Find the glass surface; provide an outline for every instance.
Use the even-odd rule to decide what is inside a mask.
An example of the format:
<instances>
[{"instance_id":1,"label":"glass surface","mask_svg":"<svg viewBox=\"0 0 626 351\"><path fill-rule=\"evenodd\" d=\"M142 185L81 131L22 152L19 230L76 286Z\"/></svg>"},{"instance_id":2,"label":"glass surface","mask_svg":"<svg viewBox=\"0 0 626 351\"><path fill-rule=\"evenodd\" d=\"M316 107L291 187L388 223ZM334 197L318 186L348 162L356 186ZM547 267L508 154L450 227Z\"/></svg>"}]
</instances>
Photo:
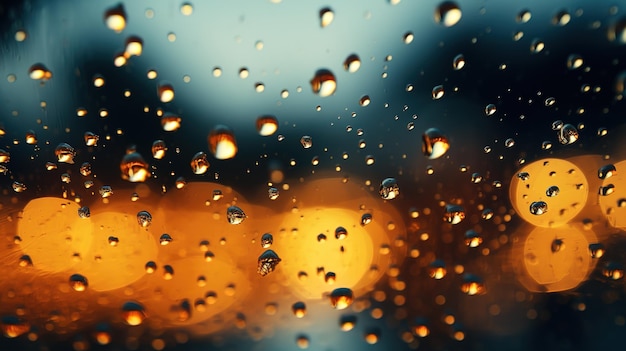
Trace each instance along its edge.
<instances>
[{"instance_id":1,"label":"glass surface","mask_svg":"<svg viewBox=\"0 0 626 351\"><path fill-rule=\"evenodd\" d=\"M388 0L323 2L289 0L225 1L5 1L0 4L0 268L0 348L4 350L490 350L619 350L626 321L624 266L626 262L626 162L624 88L626 81L626 6L618 1L434 1Z\"/></svg>"}]
</instances>

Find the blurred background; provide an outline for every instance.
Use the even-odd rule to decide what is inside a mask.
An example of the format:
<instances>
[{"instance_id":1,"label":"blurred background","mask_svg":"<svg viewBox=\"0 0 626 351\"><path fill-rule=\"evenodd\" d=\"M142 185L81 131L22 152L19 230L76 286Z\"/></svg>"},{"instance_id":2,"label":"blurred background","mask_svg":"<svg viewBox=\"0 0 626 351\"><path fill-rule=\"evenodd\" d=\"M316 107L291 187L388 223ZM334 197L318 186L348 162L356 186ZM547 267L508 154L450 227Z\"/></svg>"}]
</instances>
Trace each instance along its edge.
<instances>
[{"instance_id":1,"label":"blurred background","mask_svg":"<svg viewBox=\"0 0 626 351\"><path fill-rule=\"evenodd\" d=\"M0 253L0 325L3 350L342 350L346 349L399 350L565 350L618 349L626 319L624 292L626 205L624 104L626 16L620 2L551 1L500 2L383 0L334 2L279 0L247 1L5 1L0 4Z\"/></svg>"}]
</instances>

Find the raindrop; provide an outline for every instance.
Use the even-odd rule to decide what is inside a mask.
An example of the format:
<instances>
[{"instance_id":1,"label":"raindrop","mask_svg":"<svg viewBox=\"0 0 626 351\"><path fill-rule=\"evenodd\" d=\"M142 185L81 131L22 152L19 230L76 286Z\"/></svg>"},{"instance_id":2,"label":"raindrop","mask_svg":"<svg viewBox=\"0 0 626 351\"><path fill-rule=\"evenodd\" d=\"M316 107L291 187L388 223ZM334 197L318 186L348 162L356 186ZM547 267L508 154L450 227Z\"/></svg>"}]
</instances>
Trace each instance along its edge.
<instances>
[{"instance_id":1,"label":"raindrop","mask_svg":"<svg viewBox=\"0 0 626 351\"><path fill-rule=\"evenodd\" d=\"M593 244L589 244L589 251L592 259L593 258L600 258L604 255L605 251L604 245L600 243L591 243Z\"/></svg>"},{"instance_id":2,"label":"raindrop","mask_svg":"<svg viewBox=\"0 0 626 351\"><path fill-rule=\"evenodd\" d=\"M190 165L194 174L199 175L206 173L210 166L210 164L207 159L207 154L203 152L197 152L193 157L190 163Z\"/></svg>"},{"instance_id":3,"label":"raindrop","mask_svg":"<svg viewBox=\"0 0 626 351\"><path fill-rule=\"evenodd\" d=\"M616 168L613 164L609 164L602 166L598 171L598 178L601 179L605 179L609 178L617 173Z\"/></svg>"},{"instance_id":4,"label":"raindrop","mask_svg":"<svg viewBox=\"0 0 626 351\"><path fill-rule=\"evenodd\" d=\"M273 241L273 238L272 234L268 233L266 233L262 235L261 240L261 244L262 248L268 248L272 245Z\"/></svg>"},{"instance_id":5,"label":"raindrop","mask_svg":"<svg viewBox=\"0 0 626 351\"><path fill-rule=\"evenodd\" d=\"M446 204L445 208L445 212L443 218L444 221L451 224L455 225L461 222L465 217L465 212L463 207L459 205Z\"/></svg>"},{"instance_id":6,"label":"raindrop","mask_svg":"<svg viewBox=\"0 0 626 351\"><path fill-rule=\"evenodd\" d=\"M258 261L257 271L260 275L264 276L270 273L275 270L276 266L278 265L281 260L276 253L272 250L267 250L259 256Z\"/></svg>"},{"instance_id":7,"label":"raindrop","mask_svg":"<svg viewBox=\"0 0 626 351\"><path fill-rule=\"evenodd\" d=\"M409 44L414 40L414 34L412 32L408 32L403 35L403 42L408 45Z\"/></svg>"},{"instance_id":8,"label":"raindrop","mask_svg":"<svg viewBox=\"0 0 626 351\"><path fill-rule=\"evenodd\" d=\"M110 29L118 33L124 29L126 25L126 15L124 7L121 3L114 7L107 9L104 15L104 21L106 26Z\"/></svg>"},{"instance_id":9,"label":"raindrop","mask_svg":"<svg viewBox=\"0 0 626 351\"><path fill-rule=\"evenodd\" d=\"M541 215L547 212L548 208L548 206L546 202L542 201L535 201L537 202L532 202L530 206L530 213L534 215Z\"/></svg>"},{"instance_id":10,"label":"raindrop","mask_svg":"<svg viewBox=\"0 0 626 351\"><path fill-rule=\"evenodd\" d=\"M310 82L313 92L321 97L327 97L333 94L336 90L337 85L335 76L332 72L326 69L319 69L315 74L313 78Z\"/></svg>"},{"instance_id":11,"label":"raindrop","mask_svg":"<svg viewBox=\"0 0 626 351\"><path fill-rule=\"evenodd\" d=\"M516 21L519 23L525 23L529 22L532 16L531 12L529 10L525 9L518 13L516 17Z\"/></svg>"},{"instance_id":12,"label":"raindrop","mask_svg":"<svg viewBox=\"0 0 626 351\"><path fill-rule=\"evenodd\" d=\"M279 196L279 191L278 189L274 187L270 187L268 190L268 196L270 200L276 200Z\"/></svg>"},{"instance_id":13,"label":"raindrop","mask_svg":"<svg viewBox=\"0 0 626 351\"><path fill-rule=\"evenodd\" d=\"M442 279L446 275L447 271L446 269L445 262L440 259L436 259L428 265L428 273L431 278L438 280Z\"/></svg>"},{"instance_id":14,"label":"raindrop","mask_svg":"<svg viewBox=\"0 0 626 351\"><path fill-rule=\"evenodd\" d=\"M443 25L446 27L451 27L458 23L462 16L462 12L458 5L451 1L445 1L440 4L437 8L435 12L434 17L435 22Z\"/></svg>"},{"instance_id":15,"label":"raindrop","mask_svg":"<svg viewBox=\"0 0 626 351\"><path fill-rule=\"evenodd\" d=\"M465 242L466 246L473 248L477 247L481 244L482 244L483 240L479 233L475 231L470 229L465 232Z\"/></svg>"},{"instance_id":16,"label":"raindrop","mask_svg":"<svg viewBox=\"0 0 626 351\"><path fill-rule=\"evenodd\" d=\"M76 291L81 292L86 290L88 286L88 283L87 278L82 275L78 274L72 274L69 279L69 283L71 288Z\"/></svg>"},{"instance_id":17,"label":"raindrop","mask_svg":"<svg viewBox=\"0 0 626 351\"><path fill-rule=\"evenodd\" d=\"M432 95L432 99L435 100L441 99L444 95L445 92L444 89L443 85L436 85L438 86L433 87L431 94Z\"/></svg>"},{"instance_id":18,"label":"raindrop","mask_svg":"<svg viewBox=\"0 0 626 351\"><path fill-rule=\"evenodd\" d=\"M400 195L399 187L395 178L387 178L382 181L380 186L379 193L380 197L386 200L391 200L395 198Z\"/></svg>"},{"instance_id":19,"label":"raindrop","mask_svg":"<svg viewBox=\"0 0 626 351\"><path fill-rule=\"evenodd\" d=\"M371 102L370 97L367 95L365 95L361 97L359 101L359 104L364 107L368 106Z\"/></svg>"},{"instance_id":20,"label":"raindrop","mask_svg":"<svg viewBox=\"0 0 626 351\"><path fill-rule=\"evenodd\" d=\"M580 55L576 54L572 54L568 56L567 61L567 68L571 70L575 70L581 67L582 67L583 63L584 63L583 59Z\"/></svg>"},{"instance_id":21,"label":"raindrop","mask_svg":"<svg viewBox=\"0 0 626 351\"><path fill-rule=\"evenodd\" d=\"M173 240L173 239L169 234L165 233L160 236L159 241L160 245L165 246L172 242Z\"/></svg>"},{"instance_id":22,"label":"raindrop","mask_svg":"<svg viewBox=\"0 0 626 351\"><path fill-rule=\"evenodd\" d=\"M571 16L566 10L562 10L558 12L557 12L552 19L552 22L554 25L563 26L567 25L570 21L571 20Z\"/></svg>"},{"instance_id":23,"label":"raindrop","mask_svg":"<svg viewBox=\"0 0 626 351\"><path fill-rule=\"evenodd\" d=\"M306 314L306 306L304 302L299 302L301 301L294 303L292 306L292 311L295 317L298 318L303 318Z\"/></svg>"},{"instance_id":24,"label":"raindrop","mask_svg":"<svg viewBox=\"0 0 626 351\"><path fill-rule=\"evenodd\" d=\"M20 182L16 181L15 180L12 184L12 188L16 193L20 193L26 190L28 190L27 189L26 185Z\"/></svg>"},{"instance_id":25,"label":"raindrop","mask_svg":"<svg viewBox=\"0 0 626 351\"><path fill-rule=\"evenodd\" d=\"M143 182L150 177L149 165L138 152L132 152L125 155L122 159L120 164L120 168L122 175L122 179L127 180L131 182Z\"/></svg>"},{"instance_id":26,"label":"raindrop","mask_svg":"<svg viewBox=\"0 0 626 351\"><path fill-rule=\"evenodd\" d=\"M173 86L170 83L166 82L162 82L158 84L157 89L157 94L161 102L165 103L169 103L173 100L175 95Z\"/></svg>"},{"instance_id":27,"label":"raindrop","mask_svg":"<svg viewBox=\"0 0 626 351\"><path fill-rule=\"evenodd\" d=\"M545 46L544 42L540 39L534 39L531 43L530 49L531 53L536 54L542 52L545 47Z\"/></svg>"},{"instance_id":28,"label":"raindrop","mask_svg":"<svg viewBox=\"0 0 626 351\"><path fill-rule=\"evenodd\" d=\"M46 81L52 78L52 72L47 69L44 65L40 63L37 63L32 65L29 69L29 77L34 80L37 80Z\"/></svg>"},{"instance_id":29,"label":"raindrop","mask_svg":"<svg viewBox=\"0 0 626 351\"><path fill-rule=\"evenodd\" d=\"M269 136L273 134L277 131L278 127L278 122L275 116L261 116L257 118L256 123L256 128L260 136Z\"/></svg>"},{"instance_id":30,"label":"raindrop","mask_svg":"<svg viewBox=\"0 0 626 351\"><path fill-rule=\"evenodd\" d=\"M350 54L345 60L343 64L345 70L349 72L350 73L354 73L358 71L361 65L361 61L358 55L354 54Z\"/></svg>"},{"instance_id":31,"label":"raindrop","mask_svg":"<svg viewBox=\"0 0 626 351\"><path fill-rule=\"evenodd\" d=\"M208 137L209 148L214 157L221 160L229 159L233 158L237 154L238 148L234 133L231 129L226 126L222 125L218 125L213 128Z\"/></svg>"},{"instance_id":32,"label":"raindrop","mask_svg":"<svg viewBox=\"0 0 626 351\"><path fill-rule=\"evenodd\" d=\"M599 189L599 192L598 192L600 196L607 196L613 193L615 189L615 187L613 184L609 184L605 186L601 186Z\"/></svg>"},{"instance_id":33,"label":"raindrop","mask_svg":"<svg viewBox=\"0 0 626 351\"><path fill-rule=\"evenodd\" d=\"M452 64L454 70L460 70L465 67L466 62L465 58L463 54L459 54L454 57Z\"/></svg>"},{"instance_id":34,"label":"raindrop","mask_svg":"<svg viewBox=\"0 0 626 351\"><path fill-rule=\"evenodd\" d=\"M352 304L354 298L352 290L348 288L337 288L332 291L330 295L330 302L332 307L336 309L341 310L345 309Z\"/></svg>"},{"instance_id":35,"label":"raindrop","mask_svg":"<svg viewBox=\"0 0 626 351\"><path fill-rule=\"evenodd\" d=\"M85 206L83 206L78 209L78 214L79 218L89 218L90 216L90 211L89 207Z\"/></svg>"},{"instance_id":36,"label":"raindrop","mask_svg":"<svg viewBox=\"0 0 626 351\"><path fill-rule=\"evenodd\" d=\"M76 153L73 147L66 143L60 143L55 149L55 154L57 158L58 162L72 164L74 163L74 158L76 154Z\"/></svg>"},{"instance_id":37,"label":"raindrop","mask_svg":"<svg viewBox=\"0 0 626 351\"><path fill-rule=\"evenodd\" d=\"M162 140L155 140L152 145L151 149L153 158L158 159L162 159L165 155L167 148L164 141Z\"/></svg>"},{"instance_id":38,"label":"raindrop","mask_svg":"<svg viewBox=\"0 0 626 351\"><path fill-rule=\"evenodd\" d=\"M477 276L473 274L465 274L463 277L463 283L461 287L461 291L469 295L474 295L481 294L485 293L485 288L482 279Z\"/></svg>"},{"instance_id":39,"label":"raindrop","mask_svg":"<svg viewBox=\"0 0 626 351\"><path fill-rule=\"evenodd\" d=\"M551 252L554 253L561 251L564 247L563 239L556 238L552 241L551 246Z\"/></svg>"},{"instance_id":40,"label":"raindrop","mask_svg":"<svg viewBox=\"0 0 626 351\"><path fill-rule=\"evenodd\" d=\"M146 317L145 309L141 304L137 302L130 301L125 303L122 307L122 318L128 325L132 326L136 326L142 324Z\"/></svg>"},{"instance_id":41,"label":"raindrop","mask_svg":"<svg viewBox=\"0 0 626 351\"><path fill-rule=\"evenodd\" d=\"M306 149L311 148L313 144L311 136L306 135L301 137L300 142L302 145L304 149Z\"/></svg>"},{"instance_id":42,"label":"raindrop","mask_svg":"<svg viewBox=\"0 0 626 351\"><path fill-rule=\"evenodd\" d=\"M229 206L226 213L227 219L230 224L232 224L236 225L242 223L246 217L244 211L240 208L236 206Z\"/></svg>"},{"instance_id":43,"label":"raindrop","mask_svg":"<svg viewBox=\"0 0 626 351\"><path fill-rule=\"evenodd\" d=\"M151 224L152 218L151 214L147 211L139 211L136 216L137 218L138 224L142 227L146 228L147 227Z\"/></svg>"},{"instance_id":44,"label":"raindrop","mask_svg":"<svg viewBox=\"0 0 626 351\"><path fill-rule=\"evenodd\" d=\"M559 187L557 186L550 186L546 191L546 196L550 197L554 197L558 195L559 193Z\"/></svg>"},{"instance_id":45,"label":"raindrop","mask_svg":"<svg viewBox=\"0 0 626 351\"><path fill-rule=\"evenodd\" d=\"M340 226L335 229L335 238L339 240L342 240L346 238L348 234L347 230L343 227Z\"/></svg>"},{"instance_id":46,"label":"raindrop","mask_svg":"<svg viewBox=\"0 0 626 351\"><path fill-rule=\"evenodd\" d=\"M578 129L577 131L576 127L570 124L565 124L557 133L558 139L561 144L566 145L572 144L578 140L579 136Z\"/></svg>"},{"instance_id":47,"label":"raindrop","mask_svg":"<svg viewBox=\"0 0 626 351\"><path fill-rule=\"evenodd\" d=\"M30 130L26 132L25 141L27 144L32 145L36 144L37 142L37 137L34 131L32 130Z\"/></svg>"},{"instance_id":48,"label":"raindrop","mask_svg":"<svg viewBox=\"0 0 626 351\"><path fill-rule=\"evenodd\" d=\"M373 218L372 214L368 213L366 213L361 216L361 220L360 222L362 226L364 226L369 224L372 222Z\"/></svg>"},{"instance_id":49,"label":"raindrop","mask_svg":"<svg viewBox=\"0 0 626 351\"><path fill-rule=\"evenodd\" d=\"M329 25L333 22L334 18L334 12L329 8L324 8L319 11L320 22L320 26L323 28Z\"/></svg>"},{"instance_id":50,"label":"raindrop","mask_svg":"<svg viewBox=\"0 0 626 351\"><path fill-rule=\"evenodd\" d=\"M181 126L182 119L181 117L168 112L167 112L165 113L164 113L160 120L162 128L164 131L171 132L178 130Z\"/></svg>"},{"instance_id":51,"label":"raindrop","mask_svg":"<svg viewBox=\"0 0 626 351\"><path fill-rule=\"evenodd\" d=\"M447 137L438 129L434 128L428 128L424 133L422 137L422 153L430 159L436 159L442 156L447 152L450 147Z\"/></svg>"},{"instance_id":52,"label":"raindrop","mask_svg":"<svg viewBox=\"0 0 626 351\"><path fill-rule=\"evenodd\" d=\"M485 114L486 116L490 116L496 113L496 106L493 104L487 104L485 108Z\"/></svg>"}]
</instances>

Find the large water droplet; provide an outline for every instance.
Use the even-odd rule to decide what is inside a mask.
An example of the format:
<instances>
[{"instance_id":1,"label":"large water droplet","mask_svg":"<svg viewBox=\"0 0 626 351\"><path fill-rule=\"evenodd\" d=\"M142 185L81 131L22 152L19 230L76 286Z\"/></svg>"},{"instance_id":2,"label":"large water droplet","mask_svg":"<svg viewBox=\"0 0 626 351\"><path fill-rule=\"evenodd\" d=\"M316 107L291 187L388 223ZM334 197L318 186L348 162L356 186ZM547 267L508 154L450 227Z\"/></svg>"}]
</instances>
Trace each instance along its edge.
<instances>
[{"instance_id":1,"label":"large water droplet","mask_svg":"<svg viewBox=\"0 0 626 351\"><path fill-rule=\"evenodd\" d=\"M316 72L314 77L310 82L313 92L321 97L327 97L335 93L337 86L336 79L333 73L326 69L321 69Z\"/></svg>"},{"instance_id":2,"label":"large water droplet","mask_svg":"<svg viewBox=\"0 0 626 351\"><path fill-rule=\"evenodd\" d=\"M462 16L462 12L458 5L451 1L445 1L438 6L435 11L434 18L435 22L443 25L446 27L451 27L458 23Z\"/></svg>"},{"instance_id":3,"label":"large water droplet","mask_svg":"<svg viewBox=\"0 0 626 351\"><path fill-rule=\"evenodd\" d=\"M213 128L209 134L208 139L209 148L214 157L221 160L229 159L233 158L237 154L238 148L234 133L231 129L223 125L218 125Z\"/></svg>"},{"instance_id":4,"label":"large water droplet","mask_svg":"<svg viewBox=\"0 0 626 351\"><path fill-rule=\"evenodd\" d=\"M428 128L424 133L422 137L422 153L430 159L434 159L438 158L442 156L447 152L450 147L447 137L438 129L434 128Z\"/></svg>"}]
</instances>

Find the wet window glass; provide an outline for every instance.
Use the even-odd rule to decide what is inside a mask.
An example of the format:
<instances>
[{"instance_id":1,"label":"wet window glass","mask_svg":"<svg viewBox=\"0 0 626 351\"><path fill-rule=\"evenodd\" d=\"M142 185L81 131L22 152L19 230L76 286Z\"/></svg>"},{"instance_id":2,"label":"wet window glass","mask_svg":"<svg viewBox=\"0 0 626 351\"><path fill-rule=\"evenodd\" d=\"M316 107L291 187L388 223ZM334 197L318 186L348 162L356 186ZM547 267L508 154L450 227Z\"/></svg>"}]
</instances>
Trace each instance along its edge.
<instances>
[{"instance_id":1,"label":"wet window glass","mask_svg":"<svg viewBox=\"0 0 626 351\"><path fill-rule=\"evenodd\" d=\"M563 350L614 349L626 323L626 297L623 289L626 260L626 149L625 144L626 6L618 1L472 1L350 0L330 2L286 0L192 1L102 1L18 0L0 3L0 268L0 349L25 350L385 350Z\"/></svg>"}]
</instances>

